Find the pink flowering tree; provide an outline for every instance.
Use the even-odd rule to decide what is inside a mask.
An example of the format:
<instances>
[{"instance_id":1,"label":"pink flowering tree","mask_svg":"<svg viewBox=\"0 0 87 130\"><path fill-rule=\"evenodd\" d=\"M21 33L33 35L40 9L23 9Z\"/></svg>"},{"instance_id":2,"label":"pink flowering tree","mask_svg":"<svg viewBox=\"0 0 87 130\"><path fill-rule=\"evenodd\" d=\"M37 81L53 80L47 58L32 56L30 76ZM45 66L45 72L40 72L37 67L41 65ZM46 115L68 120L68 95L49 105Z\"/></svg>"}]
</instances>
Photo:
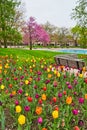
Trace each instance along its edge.
<instances>
[{"instance_id":1,"label":"pink flowering tree","mask_svg":"<svg viewBox=\"0 0 87 130\"><path fill-rule=\"evenodd\" d=\"M30 17L28 22L27 22L25 27L23 29L23 40L24 44L26 44L30 46L30 50L32 50L32 47L33 41L42 42L44 43L44 45L48 43L49 43L50 39L50 38L48 34L43 28L41 25L38 25L33 17Z\"/></svg>"}]
</instances>

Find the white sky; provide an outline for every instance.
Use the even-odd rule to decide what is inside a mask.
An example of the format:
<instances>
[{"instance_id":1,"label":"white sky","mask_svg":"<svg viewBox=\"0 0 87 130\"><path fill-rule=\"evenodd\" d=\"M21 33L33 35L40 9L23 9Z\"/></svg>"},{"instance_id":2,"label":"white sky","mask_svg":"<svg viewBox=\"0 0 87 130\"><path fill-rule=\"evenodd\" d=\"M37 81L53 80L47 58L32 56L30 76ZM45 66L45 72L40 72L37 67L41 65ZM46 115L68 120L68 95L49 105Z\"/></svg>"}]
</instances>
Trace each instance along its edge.
<instances>
[{"instance_id":1,"label":"white sky","mask_svg":"<svg viewBox=\"0 0 87 130\"><path fill-rule=\"evenodd\" d=\"M76 24L74 20L71 20L71 16L70 16L72 12L72 10L76 5L76 1L78 0L23 0L23 1L25 4L26 15L26 19L27 19L31 16L35 17L37 22L40 24L42 23L42 24L47 22L48 21L52 24L57 26L60 27L72 27Z\"/></svg>"}]
</instances>

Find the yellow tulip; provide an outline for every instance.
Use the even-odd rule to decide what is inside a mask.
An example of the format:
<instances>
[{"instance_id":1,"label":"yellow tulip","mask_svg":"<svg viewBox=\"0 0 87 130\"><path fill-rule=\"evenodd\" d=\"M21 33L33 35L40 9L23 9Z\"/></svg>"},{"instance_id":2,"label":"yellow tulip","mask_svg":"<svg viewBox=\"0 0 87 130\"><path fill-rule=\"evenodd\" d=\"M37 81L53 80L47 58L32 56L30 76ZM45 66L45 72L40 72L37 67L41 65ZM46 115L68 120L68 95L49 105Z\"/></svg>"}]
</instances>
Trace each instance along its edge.
<instances>
[{"instance_id":1,"label":"yellow tulip","mask_svg":"<svg viewBox=\"0 0 87 130\"><path fill-rule=\"evenodd\" d=\"M21 111L22 110L20 105L17 105L16 108L16 113L20 113Z\"/></svg>"},{"instance_id":2,"label":"yellow tulip","mask_svg":"<svg viewBox=\"0 0 87 130\"><path fill-rule=\"evenodd\" d=\"M1 85L1 86L2 91L5 87L4 85Z\"/></svg>"},{"instance_id":3,"label":"yellow tulip","mask_svg":"<svg viewBox=\"0 0 87 130\"><path fill-rule=\"evenodd\" d=\"M52 115L54 119L58 118L58 111L56 110L55 109L52 113Z\"/></svg>"},{"instance_id":4,"label":"yellow tulip","mask_svg":"<svg viewBox=\"0 0 87 130\"><path fill-rule=\"evenodd\" d=\"M26 119L24 115L20 115L18 119L19 124L21 125L25 124L25 121Z\"/></svg>"}]
</instances>

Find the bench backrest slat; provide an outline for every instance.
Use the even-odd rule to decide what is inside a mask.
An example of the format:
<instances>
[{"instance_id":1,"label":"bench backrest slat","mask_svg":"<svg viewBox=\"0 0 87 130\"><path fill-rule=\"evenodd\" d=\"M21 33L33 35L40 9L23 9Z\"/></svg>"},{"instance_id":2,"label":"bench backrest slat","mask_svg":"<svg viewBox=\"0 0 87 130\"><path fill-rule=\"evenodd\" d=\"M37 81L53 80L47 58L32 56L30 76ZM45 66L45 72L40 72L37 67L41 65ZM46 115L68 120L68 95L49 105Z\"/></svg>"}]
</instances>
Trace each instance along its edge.
<instances>
[{"instance_id":1,"label":"bench backrest slat","mask_svg":"<svg viewBox=\"0 0 87 130\"><path fill-rule=\"evenodd\" d=\"M85 66L85 62L81 59L78 59L78 56L75 54L71 54L67 55L58 55L54 57L55 61L56 61L57 65L62 65L67 66L73 68L73 67L77 69L81 69Z\"/></svg>"}]
</instances>

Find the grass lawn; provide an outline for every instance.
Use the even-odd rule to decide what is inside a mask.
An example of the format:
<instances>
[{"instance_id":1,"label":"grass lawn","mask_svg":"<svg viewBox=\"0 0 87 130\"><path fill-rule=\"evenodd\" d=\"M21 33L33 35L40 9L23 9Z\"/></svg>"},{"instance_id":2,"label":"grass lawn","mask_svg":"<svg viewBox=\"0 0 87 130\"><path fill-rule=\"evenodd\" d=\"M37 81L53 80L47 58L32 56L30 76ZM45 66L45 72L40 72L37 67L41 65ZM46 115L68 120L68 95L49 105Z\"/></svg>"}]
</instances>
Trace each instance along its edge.
<instances>
[{"instance_id":1,"label":"grass lawn","mask_svg":"<svg viewBox=\"0 0 87 130\"><path fill-rule=\"evenodd\" d=\"M33 57L31 56L37 57L50 58L58 54L62 54L64 53L54 52L49 51L35 50L30 50L18 49L10 48L12 49L6 48L7 49L1 48L0 49L0 53L1 57L3 55L11 55L12 54L14 56L19 56L20 58L24 58Z\"/></svg>"},{"instance_id":2,"label":"grass lawn","mask_svg":"<svg viewBox=\"0 0 87 130\"><path fill-rule=\"evenodd\" d=\"M35 59L36 57L39 58L43 58L47 59L51 58L54 62L54 58L52 58L56 55L61 54L65 54L67 53L59 52L48 51L42 50L28 50L17 48L0 48L0 56L4 56L9 55L7 56L13 55L13 57L14 57L18 56L21 62L23 59L32 58L34 55ZM87 61L87 55L78 54L78 57L84 59L86 63Z\"/></svg>"}]
</instances>

